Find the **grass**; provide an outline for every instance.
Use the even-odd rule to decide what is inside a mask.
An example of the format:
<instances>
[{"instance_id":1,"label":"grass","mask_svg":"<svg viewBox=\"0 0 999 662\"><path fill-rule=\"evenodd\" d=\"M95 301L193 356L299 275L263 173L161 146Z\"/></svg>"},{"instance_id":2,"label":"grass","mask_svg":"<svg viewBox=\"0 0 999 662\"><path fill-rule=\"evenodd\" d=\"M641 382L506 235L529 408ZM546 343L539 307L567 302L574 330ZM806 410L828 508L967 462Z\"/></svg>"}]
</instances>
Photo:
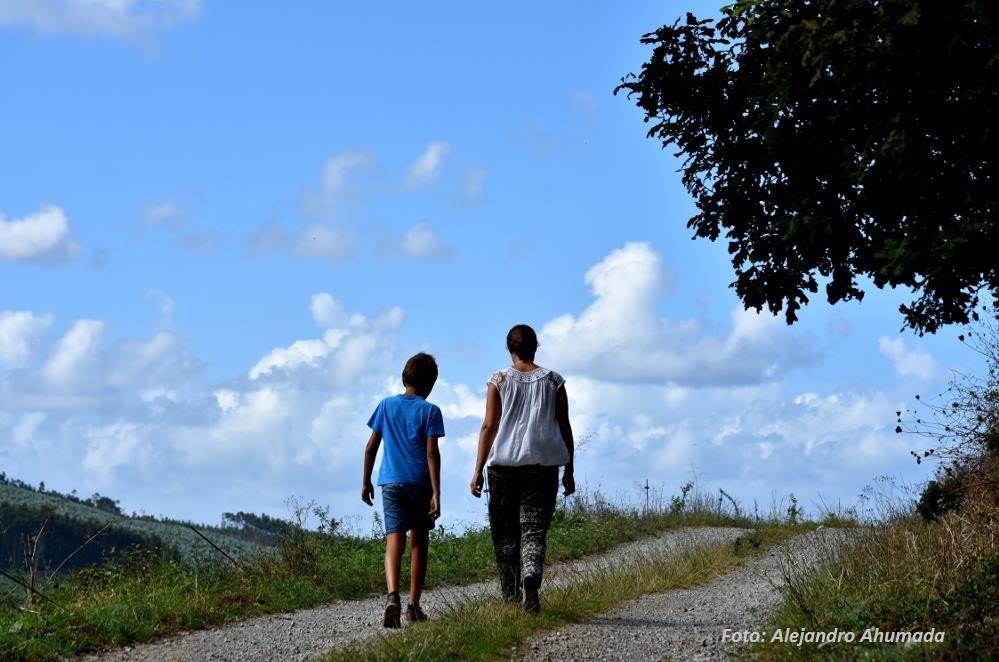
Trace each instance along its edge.
<instances>
[{"instance_id":1,"label":"grass","mask_svg":"<svg viewBox=\"0 0 999 662\"><path fill-rule=\"evenodd\" d=\"M477 599L450 606L444 616L394 634L331 653L325 660L329 662L460 659L465 660L489 660L506 657L531 635L569 623L577 622L591 615L606 611L623 602L646 594L690 587L707 581L744 562L748 556L775 545L802 527L767 525L729 543L686 548L675 554L640 557L635 562L612 568L602 567L575 572L561 581L549 585L543 592L544 610L537 616L526 615L519 606L493 599L487 600Z\"/></svg>"},{"instance_id":2,"label":"grass","mask_svg":"<svg viewBox=\"0 0 999 662\"><path fill-rule=\"evenodd\" d=\"M968 507L930 522L906 513L894 513L886 522L863 529L854 545L837 551L829 550L823 563L809 571L789 573L783 605L771 616L766 631L782 628L827 632L834 629L855 633L856 641L822 646L811 642L801 646L765 641L752 649L753 656L766 660L841 659L845 657L878 660L961 659L997 659L999 648L999 527L994 508ZM883 632L944 632L944 642L911 644L860 642L867 628L877 628Z\"/></svg>"},{"instance_id":3,"label":"grass","mask_svg":"<svg viewBox=\"0 0 999 662\"><path fill-rule=\"evenodd\" d=\"M338 600L364 597L384 593L383 539L304 536L286 541L277 553L241 560L237 567L222 561L191 563L160 559L149 551L135 550L125 554L121 560L67 575L62 580L38 586L51 601L38 600L27 606L16 589L0 599L0 659L10 662L48 660L147 641L186 630L199 629L250 616L291 611ZM597 495L567 501L555 516L549 539L549 560L555 562L578 558L673 527L691 525L733 525L747 523L714 501L683 493L683 497L646 508L613 506ZM475 530L459 534L438 529L433 535L427 586L461 585L494 577L495 567L488 531Z\"/></svg>"}]
</instances>

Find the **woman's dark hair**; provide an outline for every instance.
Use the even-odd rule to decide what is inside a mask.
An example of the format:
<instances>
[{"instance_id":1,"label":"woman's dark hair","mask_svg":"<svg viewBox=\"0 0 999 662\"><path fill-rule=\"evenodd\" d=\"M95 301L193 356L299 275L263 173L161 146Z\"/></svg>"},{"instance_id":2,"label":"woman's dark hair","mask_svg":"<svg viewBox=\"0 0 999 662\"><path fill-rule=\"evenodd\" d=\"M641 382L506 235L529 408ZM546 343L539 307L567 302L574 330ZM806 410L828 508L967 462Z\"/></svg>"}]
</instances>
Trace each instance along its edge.
<instances>
[{"instance_id":1,"label":"woman's dark hair","mask_svg":"<svg viewBox=\"0 0 999 662\"><path fill-rule=\"evenodd\" d=\"M517 355L521 360L528 361L533 361L539 344L536 333L533 328L525 324L518 324L510 329L507 335L506 344L509 352Z\"/></svg>"},{"instance_id":2,"label":"woman's dark hair","mask_svg":"<svg viewBox=\"0 0 999 662\"><path fill-rule=\"evenodd\" d=\"M409 359L406 363L402 372L402 381L405 386L410 386L421 392L429 393L438 378L438 367L433 356L426 353L420 352Z\"/></svg>"}]
</instances>

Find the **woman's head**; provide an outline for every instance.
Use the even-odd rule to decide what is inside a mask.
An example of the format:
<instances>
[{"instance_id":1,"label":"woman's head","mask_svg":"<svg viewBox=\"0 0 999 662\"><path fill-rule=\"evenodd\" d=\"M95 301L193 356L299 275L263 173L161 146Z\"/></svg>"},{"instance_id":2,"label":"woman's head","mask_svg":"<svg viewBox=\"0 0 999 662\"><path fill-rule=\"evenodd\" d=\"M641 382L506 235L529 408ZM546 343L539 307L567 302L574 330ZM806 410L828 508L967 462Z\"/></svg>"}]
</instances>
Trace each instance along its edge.
<instances>
[{"instance_id":1,"label":"woman's head","mask_svg":"<svg viewBox=\"0 0 999 662\"><path fill-rule=\"evenodd\" d=\"M526 361L533 361L538 347L538 341L536 333L533 328L525 324L518 324L510 329L507 335L506 344L509 352L516 355L520 359Z\"/></svg>"}]
</instances>

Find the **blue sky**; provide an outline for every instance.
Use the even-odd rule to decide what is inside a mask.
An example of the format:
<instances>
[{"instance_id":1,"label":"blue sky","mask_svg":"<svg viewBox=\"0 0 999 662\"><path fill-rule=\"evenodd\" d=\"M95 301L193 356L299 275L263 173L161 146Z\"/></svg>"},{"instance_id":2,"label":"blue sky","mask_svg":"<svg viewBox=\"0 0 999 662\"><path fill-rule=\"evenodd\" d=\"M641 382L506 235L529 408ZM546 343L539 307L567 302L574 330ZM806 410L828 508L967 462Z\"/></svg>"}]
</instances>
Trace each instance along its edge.
<instances>
[{"instance_id":1,"label":"blue sky","mask_svg":"<svg viewBox=\"0 0 999 662\"><path fill-rule=\"evenodd\" d=\"M874 291L860 304L807 306L797 325L743 311L728 284L733 277L724 246L691 240L684 222L693 213L671 153L647 138L639 109L612 88L649 55L639 36L691 10L709 16L714 3L650 2L624 12L604 3L579 4L225 3L197 0L68 0L26 3L0 0L0 122L0 471L62 491L110 494L129 510L216 523L224 510L288 515L287 498L314 499L363 531L372 514L358 499L365 424L377 400L398 390L401 365L414 351L431 351L441 364L441 380L430 398L445 410L444 515L454 527L483 522L484 506L466 493L488 375L509 362L502 343L509 326L526 321L542 332L538 361L566 375L582 486L618 499L638 499L645 479L669 496L695 474L702 487L766 506L794 492L806 506L818 501L848 505L879 475L913 484L929 475L907 455L920 441L894 435L894 411L945 386L951 370L975 370L975 356L955 343L956 328L925 338L900 333L899 293Z\"/></svg>"}]
</instances>

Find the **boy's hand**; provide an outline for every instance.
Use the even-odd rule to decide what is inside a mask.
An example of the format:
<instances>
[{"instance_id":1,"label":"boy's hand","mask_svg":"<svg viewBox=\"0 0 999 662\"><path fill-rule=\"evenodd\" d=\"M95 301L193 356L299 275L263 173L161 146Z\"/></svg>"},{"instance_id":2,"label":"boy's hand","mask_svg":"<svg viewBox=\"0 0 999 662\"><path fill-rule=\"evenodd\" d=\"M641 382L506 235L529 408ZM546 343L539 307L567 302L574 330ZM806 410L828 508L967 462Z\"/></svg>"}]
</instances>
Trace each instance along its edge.
<instances>
[{"instance_id":1,"label":"boy's hand","mask_svg":"<svg viewBox=\"0 0 999 662\"><path fill-rule=\"evenodd\" d=\"M479 472L473 476L470 485L470 490L472 495L477 498L481 497L482 489L484 482L483 474Z\"/></svg>"},{"instance_id":2,"label":"boy's hand","mask_svg":"<svg viewBox=\"0 0 999 662\"><path fill-rule=\"evenodd\" d=\"M361 493L361 498L367 505L371 506L373 505L374 489L372 484L368 481L363 483Z\"/></svg>"},{"instance_id":3,"label":"boy's hand","mask_svg":"<svg viewBox=\"0 0 999 662\"><path fill-rule=\"evenodd\" d=\"M429 515L432 520L435 520L439 518L441 514L440 505L440 500L438 495L433 495L430 501L430 506Z\"/></svg>"},{"instance_id":4,"label":"boy's hand","mask_svg":"<svg viewBox=\"0 0 999 662\"><path fill-rule=\"evenodd\" d=\"M574 493L576 488L574 478L574 474L572 470L567 468L564 472L562 483L564 490L564 495L568 496Z\"/></svg>"}]
</instances>

